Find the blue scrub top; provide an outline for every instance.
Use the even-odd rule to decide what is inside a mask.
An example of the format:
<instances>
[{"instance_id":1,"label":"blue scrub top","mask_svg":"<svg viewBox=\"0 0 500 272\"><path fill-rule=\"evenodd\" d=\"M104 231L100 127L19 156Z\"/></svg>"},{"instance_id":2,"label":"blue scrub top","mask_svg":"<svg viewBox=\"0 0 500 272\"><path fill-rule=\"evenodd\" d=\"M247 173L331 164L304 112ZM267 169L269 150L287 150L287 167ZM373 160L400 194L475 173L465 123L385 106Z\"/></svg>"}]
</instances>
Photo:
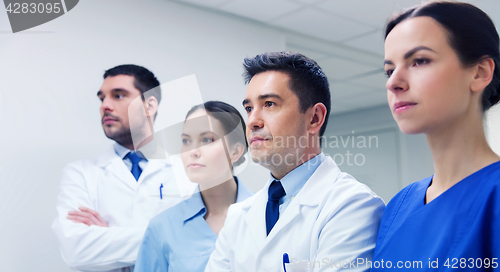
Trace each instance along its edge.
<instances>
[{"instance_id":1,"label":"blue scrub top","mask_svg":"<svg viewBox=\"0 0 500 272\"><path fill-rule=\"evenodd\" d=\"M395 196L388 204L383 215L376 245L371 271L385 271L389 268L401 268L405 271L434 271L453 270L466 268L473 271L500 271L500 162L496 162L470 175L453 186L429 203L425 204L426 191L432 180L430 177L409 185Z\"/></svg>"},{"instance_id":2,"label":"blue scrub top","mask_svg":"<svg viewBox=\"0 0 500 272\"><path fill-rule=\"evenodd\" d=\"M206 208L199 192L192 195L192 197L161 213L151 220L145 233L138 255L134 270L134 272L168 271L173 272L183 272L198 271L203 272L211 254L215 249L215 244L217 236L206 222L204 216L206 213ZM241 182L236 179L238 185L236 202L241 202L254 194Z\"/></svg>"}]
</instances>

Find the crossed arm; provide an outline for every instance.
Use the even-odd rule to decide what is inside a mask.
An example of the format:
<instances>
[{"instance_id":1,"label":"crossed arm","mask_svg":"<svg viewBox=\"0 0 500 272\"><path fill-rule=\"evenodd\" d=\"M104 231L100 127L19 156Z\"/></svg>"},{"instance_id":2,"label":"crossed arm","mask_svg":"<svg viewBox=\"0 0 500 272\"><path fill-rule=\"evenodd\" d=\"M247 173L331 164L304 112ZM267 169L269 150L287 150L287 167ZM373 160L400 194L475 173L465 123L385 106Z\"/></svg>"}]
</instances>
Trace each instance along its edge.
<instances>
[{"instance_id":1,"label":"crossed arm","mask_svg":"<svg viewBox=\"0 0 500 272\"><path fill-rule=\"evenodd\" d=\"M109 226L97 211L92 197L97 194L93 188L91 177L86 176L85 167L81 164L70 164L63 172L57 206L58 215L54 221L52 227L59 241L62 257L69 266L75 269L87 271L106 271L134 265L140 244L146 227L116 226Z\"/></svg>"},{"instance_id":2,"label":"crossed arm","mask_svg":"<svg viewBox=\"0 0 500 272\"><path fill-rule=\"evenodd\" d=\"M79 211L77 210L69 211L68 214L67 219L71 220L75 223L82 223L88 226L94 225L102 227L108 227L108 225L98 212L86 207L78 207Z\"/></svg>"}]
</instances>

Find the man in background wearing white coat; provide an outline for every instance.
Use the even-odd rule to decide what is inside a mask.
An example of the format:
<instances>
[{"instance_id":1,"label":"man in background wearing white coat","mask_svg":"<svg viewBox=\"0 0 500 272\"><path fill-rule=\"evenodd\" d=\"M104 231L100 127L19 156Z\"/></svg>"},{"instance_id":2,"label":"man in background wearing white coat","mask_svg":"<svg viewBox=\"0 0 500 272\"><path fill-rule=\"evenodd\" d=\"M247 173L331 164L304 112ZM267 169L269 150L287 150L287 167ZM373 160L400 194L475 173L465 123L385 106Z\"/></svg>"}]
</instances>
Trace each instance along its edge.
<instances>
[{"instance_id":1,"label":"man in background wearing white coat","mask_svg":"<svg viewBox=\"0 0 500 272\"><path fill-rule=\"evenodd\" d=\"M148 160L136 153L130 126L133 124L134 139L147 138L136 147L147 148L153 144L151 136L153 124L161 97L159 82L152 72L143 67L135 65L121 65L105 71L103 84L97 94L102 103L100 109L102 126L107 137L115 141L115 145L96 158L71 163L63 171L57 207L58 216L52 226L59 240L63 258L70 267L84 271L130 271L134 263L144 233L149 221L157 214L183 200L179 195L171 166L164 160ZM137 99L140 95L142 99L142 103Z\"/></svg>"},{"instance_id":2,"label":"man in background wearing white coat","mask_svg":"<svg viewBox=\"0 0 500 272\"><path fill-rule=\"evenodd\" d=\"M215 272L229 271L242 272L268 271L273 272L283 271L283 254L287 253L290 260L289 268L294 269L302 267L307 271L336 271L340 270L365 271L370 270L364 265L358 265L357 260L371 261L381 218L385 205L370 189L339 169L332 159L321 152L321 137L325 131L330 109L330 93L326 76L316 62L302 55L288 52L262 54L244 61L245 75L248 86L243 105L248 115L247 136L253 160L270 170L270 179L261 191L245 201L231 206L223 228L219 234L215 249L210 258L206 271Z\"/></svg>"}]
</instances>

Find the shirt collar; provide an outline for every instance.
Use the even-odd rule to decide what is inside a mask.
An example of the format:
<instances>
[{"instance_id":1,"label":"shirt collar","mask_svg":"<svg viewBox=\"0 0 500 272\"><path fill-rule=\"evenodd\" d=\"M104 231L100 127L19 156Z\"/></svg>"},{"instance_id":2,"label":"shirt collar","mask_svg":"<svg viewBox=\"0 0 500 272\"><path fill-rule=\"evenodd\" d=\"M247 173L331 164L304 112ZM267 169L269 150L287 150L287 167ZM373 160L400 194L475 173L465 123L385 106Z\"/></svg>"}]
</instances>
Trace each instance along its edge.
<instances>
[{"instance_id":1,"label":"shirt collar","mask_svg":"<svg viewBox=\"0 0 500 272\"><path fill-rule=\"evenodd\" d=\"M285 191L287 197L296 196L303 186L316 170L319 166L325 159L325 156L322 151L321 153L299 166L294 169L286 175L280 180L283 187ZM271 180L276 180L271 174Z\"/></svg>"},{"instance_id":2,"label":"shirt collar","mask_svg":"<svg viewBox=\"0 0 500 272\"><path fill-rule=\"evenodd\" d=\"M115 141L114 148L115 152L121 159L125 159L123 158L132 150L128 150L130 149L124 147L116 142Z\"/></svg>"},{"instance_id":3,"label":"shirt collar","mask_svg":"<svg viewBox=\"0 0 500 272\"><path fill-rule=\"evenodd\" d=\"M131 150L115 142L114 147L115 152L122 160L126 158L124 157L130 152L135 150ZM143 148L147 148L150 144L152 141L151 142L142 147L138 150L135 152L139 153ZM141 154L137 154L139 155L145 159L147 162L148 160Z\"/></svg>"},{"instance_id":4,"label":"shirt collar","mask_svg":"<svg viewBox=\"0 0 500 272\"><path fill-rule=\"evenodd\" d=\"M195 217L200 216L204 216L206 213L206 208L203 202L200 191L198 191L190 198L183 202L184 208L184 217L183 219L184 223L189 220L193 219ZM252 191L241 182L235 176L234 178L237 184L237 197L236 202L240 202L244 200L253 195Z\"/></svg>"}]
</instances>

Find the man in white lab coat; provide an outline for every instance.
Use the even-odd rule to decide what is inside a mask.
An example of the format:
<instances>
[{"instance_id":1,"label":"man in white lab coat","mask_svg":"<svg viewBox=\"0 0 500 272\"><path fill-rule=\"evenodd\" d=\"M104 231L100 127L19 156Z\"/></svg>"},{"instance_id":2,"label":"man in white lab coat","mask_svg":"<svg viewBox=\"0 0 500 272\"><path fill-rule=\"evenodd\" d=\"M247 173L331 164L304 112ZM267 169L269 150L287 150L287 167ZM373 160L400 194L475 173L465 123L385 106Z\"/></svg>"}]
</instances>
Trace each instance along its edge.
<instances>
[{"instance_id":1,"label":"man in white lab coat","mask_svg":"<svg viewBox=\"0 0 500 272\"><path fill-rule=\"evenodd\" d=\"M215 272L228 271L241 272L284 271L283 256L286 252L289 258L288 271L336 271L340 270L369 271L365 263L371 261L381 217L386 204L368 188L346 173L342 173L332 159L321 152L321 138L326 128L330 106L330 93L326 76L316 62L302 55L288 52L275 52L262 54L244 61L245 75L248 86L243 105L248 114L247 136L253 160L270 170L270 179L263 189L246 201L232 205L229 209L225 224L219 235L215 249L210 258L206 270Z\"/></svg>"},{"instance_id":2,"label":"man in white lab coat","mask_svg":"<svg viewBox=\"0 0 500 272\"><path fill-rule=\"evenodd\" d=\"M130 271L134 263L144 233L150 219L159 213L183 200L179 195L171 166L164 160L147 160L139 152L135 153L135 147L152 149L151 139L153 123L161 97L159 82L152 72L143 67L134 65L121 65L105 71L103 84L97 94L102 103L100 109L102 126L107 137L115 141L115 145L96 158L71 163L64 169L58 197L57 209L58 215L52 226L59 240L63 259L73 268L83 271ZM134 146L133 139L146 139ZM131 123L134 128L131 133Z\"/></svg>"}]
</instances>

